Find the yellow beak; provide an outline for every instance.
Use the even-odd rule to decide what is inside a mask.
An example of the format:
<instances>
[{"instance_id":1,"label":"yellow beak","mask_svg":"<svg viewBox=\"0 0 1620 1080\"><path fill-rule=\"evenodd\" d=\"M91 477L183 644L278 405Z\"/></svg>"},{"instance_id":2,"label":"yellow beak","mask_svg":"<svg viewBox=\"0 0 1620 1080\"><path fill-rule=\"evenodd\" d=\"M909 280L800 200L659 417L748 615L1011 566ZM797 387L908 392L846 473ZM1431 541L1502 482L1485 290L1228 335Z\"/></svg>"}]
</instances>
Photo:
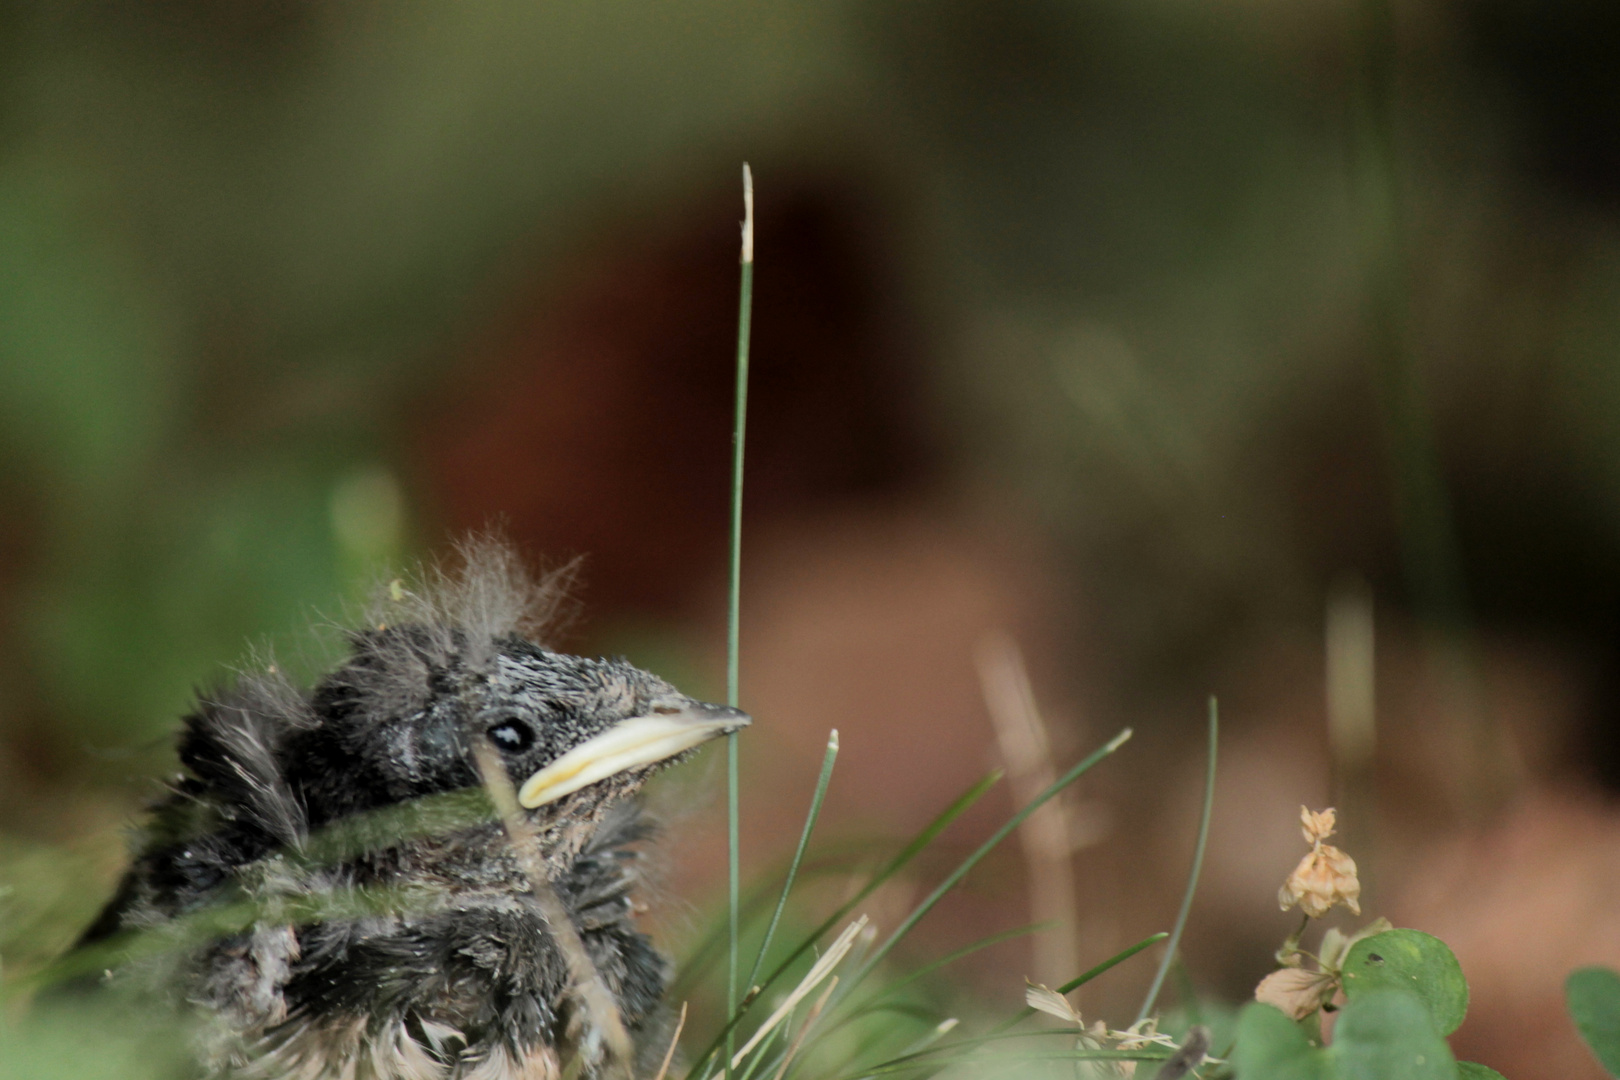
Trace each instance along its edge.
<instances>
[{"instance_id":1,"label":"yellow beak","mask_svg":"<svg viewBox=\"0 0 1620 1080\"><path fill-rule=\"evenodd\" d=\"M569 751L525 780L518 791L519 805L529 809L540 807L596 782L631 769L664 761L718 736L734 732L752 722L747 714L727 707L689 701L677 710L627 718Z\"/></svg>"}]
</instances>

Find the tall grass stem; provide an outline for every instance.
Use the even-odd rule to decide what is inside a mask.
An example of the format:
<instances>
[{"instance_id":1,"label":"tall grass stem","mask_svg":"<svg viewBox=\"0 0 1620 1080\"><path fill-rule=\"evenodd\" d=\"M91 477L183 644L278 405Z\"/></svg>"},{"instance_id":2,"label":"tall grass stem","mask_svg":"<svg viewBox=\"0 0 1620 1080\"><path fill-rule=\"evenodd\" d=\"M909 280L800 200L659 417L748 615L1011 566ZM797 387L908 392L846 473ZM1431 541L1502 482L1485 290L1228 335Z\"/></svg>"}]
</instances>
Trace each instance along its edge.
<instances>
[{"instance_id":1,"label":"tall grass stem","mask_svg":"<svg viewBox=\"0 0 1620 1080\"><path fill-rule=\"evenodd\" d=\"M1176 957L1193 902L1206 850L1212 812L1217 763L1218 731L1218 701L1212 694L1208 699L1207 757L1204 795L1197 840L1191 868L1179 911L1166 946L1166 950L1136 1019L1138 1024L1147 1018L1153 1009L1171 965Z\"/></svg>"},{"instance_id":2,"label":"tall grass stem","mask_svg":"<svg viewBox=\"0 0 1620 1080\"><path fill-rule=\"evenodd\" d=\"M732 460L727 649L727 704L737 708L739 701L739 673L741 546L743 479L754 257L754 202L751 170L745 162L743 169L745 216L742 226L741 269L736 366L736 386ZM727 736L728 882L728 911L729 929L727 1015L735 1015L738 1001L740 894L739 757L738 736L735 731ZM733 1035L728 1031L725 1073L730 1078Z\"/></svg>"}]
</instances>

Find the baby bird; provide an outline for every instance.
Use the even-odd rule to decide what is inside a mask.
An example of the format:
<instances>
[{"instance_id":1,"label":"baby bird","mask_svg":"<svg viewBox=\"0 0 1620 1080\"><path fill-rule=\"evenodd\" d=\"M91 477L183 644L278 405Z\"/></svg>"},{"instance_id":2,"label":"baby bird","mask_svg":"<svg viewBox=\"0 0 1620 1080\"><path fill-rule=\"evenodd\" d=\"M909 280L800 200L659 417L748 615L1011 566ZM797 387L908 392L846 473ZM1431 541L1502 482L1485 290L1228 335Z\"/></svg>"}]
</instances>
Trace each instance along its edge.
<instances>
[{"instance_id":1,"label":"baby bird","mask_svg":"<svg viewBox=\"0 0 1620 1080\"><path fill-rule=\"evenodd\" d=\"M624 661L563 655L535 643L531 635L555 603L555 587L530 581L508 549L485 540L464 548L465 568L407 592L396 582L364 629L352 633L350 658L305 692L271 669L241 676L229 691L205 696L185 722L178 749L185 772L151 814L117 894L84 937L85 944L132 931L175 940L162 960L132 963L111 978L150 979L200 1011L199 1056L213 1076L351 1080L555 1080L577 1055L585 1076L650 1075L671 1038L661 1001L670 965L632 922L637 850L650 831L634 797L648 776L711 739L750 723L745 713L687 698L661 679ZM479 800L485 782L506 792L504 819Z\"/></svg>"}]
</instances>

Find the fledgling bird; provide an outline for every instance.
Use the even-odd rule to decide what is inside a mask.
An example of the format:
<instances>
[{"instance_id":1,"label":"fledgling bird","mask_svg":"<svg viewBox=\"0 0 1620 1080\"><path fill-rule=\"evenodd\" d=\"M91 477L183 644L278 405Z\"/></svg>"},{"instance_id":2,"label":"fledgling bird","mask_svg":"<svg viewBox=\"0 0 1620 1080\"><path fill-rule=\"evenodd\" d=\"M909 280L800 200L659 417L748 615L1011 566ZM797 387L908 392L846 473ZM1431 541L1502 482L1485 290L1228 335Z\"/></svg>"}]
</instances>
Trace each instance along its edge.
<instances>
[{"instance_id":1,"label":"fledgling bird","mask_svg":"<svg viewBox=\"0 0 1620 1080\"><path fill-rule=\"evenodd\" d=\"M200 1010L202 1064L215 1076L351 1080L554 1080L577 1053L587 1077L655 1072L671 1037L661 1001L670 965L632 922L638 850L649 829L635 796L648 776L706 741L750 723L745 713L693 700L629 662L558 654L531 640L555 600L555 587L531 581L508 549L488 540L464 547L465 568L407 592L395 584L364 629L352 633L350 658L305 692L270 668L200 700L178 739L184 773L152 813L118 893L83 938L88 944L128 930L181 936L166 962L130 965ZM477 792L484 767L495 761L517 796L509 817L434 817L435 796ZM199 919L235 911L248 915L195 941Z\"/></svg>"}]
</instances>

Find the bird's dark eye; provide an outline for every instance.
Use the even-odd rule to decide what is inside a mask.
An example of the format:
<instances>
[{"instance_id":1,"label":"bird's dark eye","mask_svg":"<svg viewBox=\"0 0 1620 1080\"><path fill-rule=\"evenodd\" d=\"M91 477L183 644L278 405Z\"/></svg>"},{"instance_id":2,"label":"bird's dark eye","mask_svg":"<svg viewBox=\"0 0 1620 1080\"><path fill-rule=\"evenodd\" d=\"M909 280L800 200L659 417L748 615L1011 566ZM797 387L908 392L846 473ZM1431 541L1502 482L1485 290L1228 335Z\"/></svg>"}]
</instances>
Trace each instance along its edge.
<instances>
[{"instance_id":1,"label":"bird's dark eye","mask_svg":"<svg viewBox=\"0 0 1620 1080\"><path fill-rule=\"evenodd\" d=\"M487 735L500 750L510 753L520 753L528 749L534 744L536 736L532 727L522 719L508 718L488 728Z\"/></svg>"}]
</instances>

